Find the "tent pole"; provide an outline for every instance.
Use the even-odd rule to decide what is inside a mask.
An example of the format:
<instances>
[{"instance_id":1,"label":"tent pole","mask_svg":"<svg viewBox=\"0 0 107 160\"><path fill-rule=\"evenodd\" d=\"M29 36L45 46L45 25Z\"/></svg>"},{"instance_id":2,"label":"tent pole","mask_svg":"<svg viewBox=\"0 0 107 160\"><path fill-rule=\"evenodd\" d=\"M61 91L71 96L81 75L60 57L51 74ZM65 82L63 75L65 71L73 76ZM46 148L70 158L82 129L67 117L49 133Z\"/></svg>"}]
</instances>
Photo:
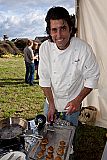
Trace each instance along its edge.
<instances>
[{"instance_id":1,"label":"tent pole","mask_svg":"<svg viewBox=\"0 0 107 160\"><path fill-rule=\"evenodd\" d=\"M76 36L78 37L80 32L79 27L79 17L80 19L79 14L79 1L81 0L75 0L75 13L76 17L75 15L76 20L75 18L76 23L74 24L77 26L74 26L78 29L77 30Z\"/></svg>"}]
</instances>

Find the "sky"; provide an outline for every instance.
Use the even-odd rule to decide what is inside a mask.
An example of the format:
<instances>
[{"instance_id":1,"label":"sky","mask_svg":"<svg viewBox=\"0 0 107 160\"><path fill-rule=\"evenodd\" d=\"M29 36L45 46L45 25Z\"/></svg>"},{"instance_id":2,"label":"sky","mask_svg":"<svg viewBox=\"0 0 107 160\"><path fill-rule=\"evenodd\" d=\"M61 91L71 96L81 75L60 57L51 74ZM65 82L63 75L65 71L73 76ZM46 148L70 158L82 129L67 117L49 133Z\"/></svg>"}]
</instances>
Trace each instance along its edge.
<instances>
[{"instance_id":1,"label":"sky","mask_svg":"<svg viewBox=\"0 0 107 160\"><path fill-rule=\"evenodd\" d=\"M3 39L3 35L5 34L10 38L8 39L17 38L28 38L35 39L35 37L40 36L45 36L46 34L45 29L46 25L45 21L45 17L47 13L48 9L54 6L60 6L64 7L68 10L70 15L73 14L75 14L75 0L0 0L0 37L1 41Z\"/></svg>"}]
</instances>

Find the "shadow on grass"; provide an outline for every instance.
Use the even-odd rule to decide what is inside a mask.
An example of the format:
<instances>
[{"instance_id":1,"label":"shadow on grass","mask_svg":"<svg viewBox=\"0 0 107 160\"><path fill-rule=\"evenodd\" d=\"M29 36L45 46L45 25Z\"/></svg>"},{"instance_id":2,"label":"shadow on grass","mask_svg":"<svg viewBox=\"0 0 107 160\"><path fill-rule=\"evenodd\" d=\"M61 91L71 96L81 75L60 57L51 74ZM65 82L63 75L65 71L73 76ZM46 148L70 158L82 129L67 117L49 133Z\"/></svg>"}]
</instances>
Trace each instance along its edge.
<instances>
[{"instance_id":1,"label":"shadow on grass","mask_svg":"<svg viewBox=\"0 0 107 160\"><path fill-rule=\"evenodd\" d=\"M26 84L24 79L10 78L6 79L0 79L0 87L4 87L8 85L11 86L11 85L14 86L18 87L18 85L22 85L24 87L29 86L29 84ZM39 82L37 81L35 81L34 84L39 84Z\"/></svg>"}]
</instances>

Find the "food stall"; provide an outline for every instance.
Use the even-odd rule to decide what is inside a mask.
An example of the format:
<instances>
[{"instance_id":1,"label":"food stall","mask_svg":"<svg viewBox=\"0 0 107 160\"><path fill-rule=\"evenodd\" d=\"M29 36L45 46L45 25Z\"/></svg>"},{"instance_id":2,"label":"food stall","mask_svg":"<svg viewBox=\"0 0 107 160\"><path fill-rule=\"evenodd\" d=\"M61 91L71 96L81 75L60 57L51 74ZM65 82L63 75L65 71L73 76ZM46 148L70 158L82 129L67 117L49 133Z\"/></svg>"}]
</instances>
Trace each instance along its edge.
<instances>
[{"instance_id":1,"label":"food stall","mask_svg":"<svg viewBox=\"0 0 107 160\"><path fill-rule=\"evenodd\" d=\"M0 125L0 160L33 160L37 159L46 160L50 159L53 160L60 158L62 160L67 160L69 159L69 155L72 147L72 143L75 131L75 127L73 126L68 122L59 118L55 120L55 122L51 124L47 123L44 115L37 115L35 119L30 121L27 121L20 118L11 118L2 121Z\"/></svg>"}]
</instances>

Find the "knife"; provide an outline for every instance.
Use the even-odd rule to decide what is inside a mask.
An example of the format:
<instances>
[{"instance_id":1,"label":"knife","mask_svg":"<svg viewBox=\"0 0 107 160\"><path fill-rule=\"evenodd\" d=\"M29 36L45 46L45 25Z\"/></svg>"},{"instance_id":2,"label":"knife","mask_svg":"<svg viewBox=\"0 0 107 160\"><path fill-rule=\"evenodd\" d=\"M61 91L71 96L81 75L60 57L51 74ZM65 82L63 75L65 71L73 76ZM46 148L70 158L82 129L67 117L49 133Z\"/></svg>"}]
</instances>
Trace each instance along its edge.
<instances>
[{"instance_id":1,"label":"knife","mask_svg":"<svg viewBox=\"0 0 107 160\"><path fill-rule=\"evenodd\" d=\"M22 156L20 156L15 160L22 160Z\"/></svg>"},{"instance_id":2,"label":"knife","mask_svg":"<svg viewBox=\"0 0 107 160\"><path fill-rule=\"evenodd\" d=\"M14 154L13 152L7 160L11 160L14 156Z\"/></svg>"}]
</instances>

